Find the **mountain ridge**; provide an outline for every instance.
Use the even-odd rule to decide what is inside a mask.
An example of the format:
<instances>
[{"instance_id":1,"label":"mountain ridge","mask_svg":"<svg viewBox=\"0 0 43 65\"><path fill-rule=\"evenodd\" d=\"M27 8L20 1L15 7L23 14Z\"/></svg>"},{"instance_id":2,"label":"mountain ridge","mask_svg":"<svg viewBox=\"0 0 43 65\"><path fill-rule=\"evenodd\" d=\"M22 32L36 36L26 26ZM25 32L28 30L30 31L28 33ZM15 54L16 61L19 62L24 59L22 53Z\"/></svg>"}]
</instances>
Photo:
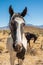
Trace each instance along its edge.
<instances>
[{"instance_id":1,"label":"mountain ridge","mask_svg":"<svg viewBox=\"0 0 43 65\"><path fill-rule=\"evenodd\" d=\"M33 26L39 28L43 28L43 25L39 25L27 24L27 26Z\"/></svg>"},{"instance_id":2,"label":"mountain ridge","mask_svg":"<svg viewBox=\"0 0 43 65\"><path fill-rule=\"evenodd\" d=\"M43 25L38 25L40 26L31 24L26 24L26 26L30 26L43 29ZM8 30L9 28L9 26L2 26L4 27L0 27L0 30Z\"/></svg>"}]
</instances>

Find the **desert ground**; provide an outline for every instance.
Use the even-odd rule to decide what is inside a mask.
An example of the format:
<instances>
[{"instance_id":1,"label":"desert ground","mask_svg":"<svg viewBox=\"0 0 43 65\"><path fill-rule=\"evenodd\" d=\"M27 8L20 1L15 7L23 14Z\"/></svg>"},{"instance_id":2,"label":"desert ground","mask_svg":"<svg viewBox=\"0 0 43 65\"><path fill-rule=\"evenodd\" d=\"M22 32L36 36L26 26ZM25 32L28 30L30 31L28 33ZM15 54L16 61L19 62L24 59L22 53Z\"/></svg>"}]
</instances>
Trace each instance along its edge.
<instances>
[{"instance_id":1,"label":"desert ground","mask_svg":"<svg viewBox=\"0 0 43 65\"><path fill-rule=\"evenodd\" d=\"M24 31L27 32L28 30L28 32L36 34L38 37L38 38L34 44L32 39L31 41L30 39L30 42L31 48L28 47L28 49L26 53L25 59L24 60L23 65L43 65L43 29L38 28L34 27L29 27L31 26L27 27L29 26L25 27ZM10 65L10 56L8 51L6 47L6 42L8 37L10 33L10 31L8 30L0 30L0 65ZM16 58L15 63L17 63L17 59Z\"/></svg>"}]
</instances>

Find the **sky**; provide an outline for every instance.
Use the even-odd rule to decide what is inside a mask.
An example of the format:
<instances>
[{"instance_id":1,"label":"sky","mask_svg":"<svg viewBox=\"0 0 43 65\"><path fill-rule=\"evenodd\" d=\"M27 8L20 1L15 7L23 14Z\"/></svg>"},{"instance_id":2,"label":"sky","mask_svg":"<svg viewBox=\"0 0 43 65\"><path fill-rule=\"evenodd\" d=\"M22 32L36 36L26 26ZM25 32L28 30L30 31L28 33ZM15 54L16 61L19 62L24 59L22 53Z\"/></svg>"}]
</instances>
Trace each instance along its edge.
<instances>
[{"instance_id":1,"label":"sky","mask_svg":"<svg viewBox=\"0 0 43 65\"><path fill-rule=\"evenodd\" d=\"M18 13L19 11L21 13L26 6L27 8L27 13L25 17L24 17L26 24L40 25L43 25L43 0L0 0L0 27L7 26L9 23L9 15L10 17L9 12L9 7L11 4L14 10L14 12Z\"/></svg>"}]
</instances>

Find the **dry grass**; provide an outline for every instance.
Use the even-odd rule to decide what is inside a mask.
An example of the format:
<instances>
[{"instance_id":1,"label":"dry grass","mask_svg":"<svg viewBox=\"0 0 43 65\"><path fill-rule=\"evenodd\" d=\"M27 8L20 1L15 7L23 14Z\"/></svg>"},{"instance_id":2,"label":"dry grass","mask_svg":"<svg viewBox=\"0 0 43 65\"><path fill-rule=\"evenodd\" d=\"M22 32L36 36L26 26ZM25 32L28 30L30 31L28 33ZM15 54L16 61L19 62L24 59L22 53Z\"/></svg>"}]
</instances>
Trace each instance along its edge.
<instances>
[{"instance_id":1,"label":"dry grass","mask_svg":"<svg viewBox=\"0 0 43 65\"><path fill-rule=\"evenodd\" d=\"M38 35L38 38L34 44L32 39L30 42L31 48L28 47L27 54L26 52L26 57L23 63L23 65L43 65L43 29L41 29L33 27L28 27L26 26L24 31L27 32L27 31L32 33L36 33L34 34ZM6 48L6 43L8 35L9 37L10 31L8 30L2 30L4 31L0 31L0 65L10 65L10 57L8 52ZM17 58L15 62L16 64L17 60Z\"/></svg>"}]
</instances>

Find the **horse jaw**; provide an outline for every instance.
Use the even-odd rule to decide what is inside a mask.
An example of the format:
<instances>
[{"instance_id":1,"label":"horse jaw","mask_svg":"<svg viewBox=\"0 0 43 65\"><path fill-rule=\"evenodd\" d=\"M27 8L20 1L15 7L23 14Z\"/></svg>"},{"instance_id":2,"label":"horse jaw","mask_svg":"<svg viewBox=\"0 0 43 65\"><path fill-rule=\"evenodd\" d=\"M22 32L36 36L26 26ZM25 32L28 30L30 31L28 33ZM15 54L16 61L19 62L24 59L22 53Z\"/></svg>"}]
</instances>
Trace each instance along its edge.
<instances>
[{"instance_id":1,"label":"horse jaw","mask_svg":"<svg viewBox=\"0 0 43 65\"><path fill-rule=\"evenodd\" d=\"M27 40L23 32L23 36L22 43L26 51L27 51Z\"/></svg>"}]
</instances>

